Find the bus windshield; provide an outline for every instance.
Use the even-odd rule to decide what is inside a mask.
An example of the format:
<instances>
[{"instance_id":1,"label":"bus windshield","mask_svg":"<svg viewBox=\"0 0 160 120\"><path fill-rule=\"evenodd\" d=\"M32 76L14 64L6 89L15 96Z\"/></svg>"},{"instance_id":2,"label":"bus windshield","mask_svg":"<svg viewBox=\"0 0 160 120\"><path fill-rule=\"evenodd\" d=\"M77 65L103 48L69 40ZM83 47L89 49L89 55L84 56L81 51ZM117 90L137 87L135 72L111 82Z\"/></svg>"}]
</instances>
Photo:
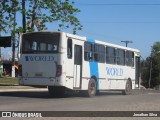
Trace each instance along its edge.
<instances>
[{"instance_id":1,"label":"bus windshield","mask_svg":"<svg viewBox=\"0 0 160 120\"><path fill-rule=\"evenodd\" d=\"M52 33L46 32L48 33L44 32L46 33L40 32L36 32L38 33L32 33L24 34L22 38L22 54L39 54L44 53L42 54L49 53L58 53L59 45L60 38L60 34L58 33Z\"/></svg>"}]
</instances>

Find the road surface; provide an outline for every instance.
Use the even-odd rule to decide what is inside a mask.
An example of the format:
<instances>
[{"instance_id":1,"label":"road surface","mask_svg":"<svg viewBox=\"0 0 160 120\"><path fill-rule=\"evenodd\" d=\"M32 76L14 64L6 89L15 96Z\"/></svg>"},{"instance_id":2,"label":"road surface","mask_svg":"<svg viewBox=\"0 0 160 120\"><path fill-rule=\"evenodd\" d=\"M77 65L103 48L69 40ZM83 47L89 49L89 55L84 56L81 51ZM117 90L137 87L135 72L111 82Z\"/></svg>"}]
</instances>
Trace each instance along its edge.
<instances>
[{"instance_id":1,"label":"road surface","mask_svg":"<svg viewBox=\"0 0 160 120\"><path fill-rule=\"evenodd\" d=\"M154 92L150 91L142 92L136 91L131 94L133 95L122 95L121 92L103 92L98 96L91 98L80 96L76 93L69 93L64 96L66 97L60 98L54 98L50 97L47 91L47 89L43 89L39 91L38 90L34 91L26 91L28 90L22 91L1 91L0 94L0 111L52 111L160 111L160 92L158 91ZM154 117L154 119L159 119L160 117L159 118ZM149 117L144 120L149 120ZM63 117L64 120L68 119ZM135 116L134 118L131 118L136 120ZM33 118L31 119L35 119L37 118ZM103 119L102 116L101 119ZM78 119L80 118L75 118Z\"/></svg>"}]
</instances>

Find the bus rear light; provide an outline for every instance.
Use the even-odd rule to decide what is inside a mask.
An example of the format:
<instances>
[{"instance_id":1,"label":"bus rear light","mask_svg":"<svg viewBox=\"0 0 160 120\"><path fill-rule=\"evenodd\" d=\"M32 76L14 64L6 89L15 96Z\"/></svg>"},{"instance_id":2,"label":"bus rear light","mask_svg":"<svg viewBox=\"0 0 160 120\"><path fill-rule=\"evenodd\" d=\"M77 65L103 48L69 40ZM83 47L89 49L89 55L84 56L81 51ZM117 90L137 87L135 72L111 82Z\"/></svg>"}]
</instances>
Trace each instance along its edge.
<instances>
[{"instance_id":1,"label":"bus rear light","mask_svg":"<svg viewBox=\"0 0 160 120\"><path fill-rule=\"evenodd\" d=\"M62 73L62 66L61 65L57 65L56 77L60 77Z\"/></svg>"},{"instance_id":2,"label":"bus rear light","mask_svg":"<svg viewBox=\"0 0 160 120\"><path fill-rule=\"evenodd\" d=\"M18 75L21 76L22 76L22 65L18 65Z\"/></svg>"}]
</instances>

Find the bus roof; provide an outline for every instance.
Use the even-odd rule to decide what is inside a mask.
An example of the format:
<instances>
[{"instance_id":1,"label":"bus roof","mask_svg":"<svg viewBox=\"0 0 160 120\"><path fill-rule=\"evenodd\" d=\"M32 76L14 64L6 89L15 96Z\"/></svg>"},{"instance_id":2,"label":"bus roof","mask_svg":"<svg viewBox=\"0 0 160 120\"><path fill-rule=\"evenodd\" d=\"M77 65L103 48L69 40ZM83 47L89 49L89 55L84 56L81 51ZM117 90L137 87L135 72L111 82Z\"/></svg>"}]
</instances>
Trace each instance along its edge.
<instances>
[{"instance_id":1,"label":"bus roof","mask_svg":"<svg viewBox=\"0 0 160 120\"><path fill-rule=\"evenodd\" d=\"M95 40L95 43L104 45L117 48L122 49L123 49L136 52L138 54L140 54L140 51L137 49L135 49L128 47L118 45L107 42L101 41L99 40ZM41 31L42 34L43 33L47 32L50 33L59 33L64 34L68 37L80 40L84 41L88 41L87 40L88 37L76 35L68 33L63 32L51 31ZM29 33L25 33L23 34L34 33L40 33L40 32L27 32Z\"/></svg>"},{"instance_id":2,"label":"bus roof","mask_svg":"<svg viewBox=\"0 0 160 120\"><path fill-rule=\"evenodd\" d=\"M132 48L118 45L107 42L102 41L98 40L95 40L95 43L104 45L117 48L122 49L123 49L136 52L140 54L140 51L137 49ZM88 37L84 37L80 36L67 33L65 33L67 37L78 39L78 40L82 40L86 41Z\"/></svg>"}]
</instances>

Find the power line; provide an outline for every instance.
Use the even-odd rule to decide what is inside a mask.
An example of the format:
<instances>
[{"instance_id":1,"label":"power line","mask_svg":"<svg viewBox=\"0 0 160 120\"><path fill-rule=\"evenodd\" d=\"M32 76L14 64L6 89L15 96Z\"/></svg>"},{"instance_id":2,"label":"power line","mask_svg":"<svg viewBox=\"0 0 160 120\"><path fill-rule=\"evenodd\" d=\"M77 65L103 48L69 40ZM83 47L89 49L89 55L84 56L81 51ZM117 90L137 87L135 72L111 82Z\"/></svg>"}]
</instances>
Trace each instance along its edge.
<instances>
[{"instance_id":1,"label":"power line","mask_svg":"<svg viewBox=\"0 0 160 120\"><path fill-rule=\"evenodd\" d=\"M76 4L74 5L83 6L159 6L160 4L91 4L87 3L83 4L84 3L78 3L80 4Z\"/></svg>"},{"instance_id":2,"label":"power line","mask_svg":"<svg viewBox=\"0 0 160 120\"><path fill-rule=\"evenodd\" d=\"M105 34L96 32L91 31L93 32L85 30L80 31L83 33L87 36L91 36L95 38L96 40L96 36L97 37L101 38L99 37L103 38L100 40L105 41L107 41L111 43L112 42L114 42L112 40L118 41L122 41L127 38L122 38L113 36L109 36ZM86 35L86 34L87 34L88 35ZM111 40L111 41L110 42L110 40Z\"/></svg>"},{"instance_id":3,"label":"power line","mask_svg":"<svg viewBox=\"0 0 160 120\"><path fill-rule=\"evenodd\" d=\"M160 22L144 22L146 21L138 22L126 22L128 21L124 22L118 22L104 21L94 21L96 22L88 21L80 21L83 23L89 23L93 24L98 23L99 24L112 23L160 23Z\"/></svg>"}]
</instances>

